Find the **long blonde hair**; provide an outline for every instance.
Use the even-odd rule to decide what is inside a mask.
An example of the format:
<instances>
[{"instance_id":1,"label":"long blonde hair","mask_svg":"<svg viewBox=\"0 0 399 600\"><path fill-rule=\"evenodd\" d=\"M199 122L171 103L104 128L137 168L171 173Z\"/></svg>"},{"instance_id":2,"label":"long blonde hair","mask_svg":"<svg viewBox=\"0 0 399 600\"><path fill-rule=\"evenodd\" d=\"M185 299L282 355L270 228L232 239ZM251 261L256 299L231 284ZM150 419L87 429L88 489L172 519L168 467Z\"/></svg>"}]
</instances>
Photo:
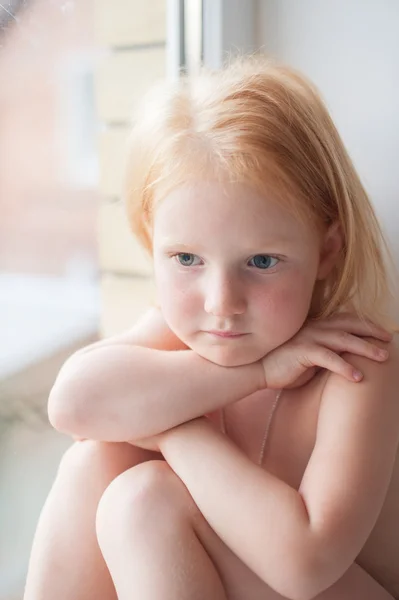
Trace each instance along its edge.
<instances>
[{"instance_id":1,"label":"long blonde hair","mask_svg":"<svg viewBox=\"0 0 399 600\"><path fill-rule=\"evenodd\" d=\"M244 182L284 204L300 218L313 222L314 226L325 227L339 221L343 236L343 248L334 269L326 280L316 283L309 318L325 318L344 308L355 311L359 316L396 330L390 315L393 293L390 275L394 273L393 261L371 203L317 88L304 75L262 54L237 57L222 69L213 71L205 68L196 76L183 76L176 82L162 82L151 89L138 107L128 145L124 197L131 229L144 247L152 254L151 227L155 202L177 186L193 181L206 179Z\"/></svg>"}]
</instances>

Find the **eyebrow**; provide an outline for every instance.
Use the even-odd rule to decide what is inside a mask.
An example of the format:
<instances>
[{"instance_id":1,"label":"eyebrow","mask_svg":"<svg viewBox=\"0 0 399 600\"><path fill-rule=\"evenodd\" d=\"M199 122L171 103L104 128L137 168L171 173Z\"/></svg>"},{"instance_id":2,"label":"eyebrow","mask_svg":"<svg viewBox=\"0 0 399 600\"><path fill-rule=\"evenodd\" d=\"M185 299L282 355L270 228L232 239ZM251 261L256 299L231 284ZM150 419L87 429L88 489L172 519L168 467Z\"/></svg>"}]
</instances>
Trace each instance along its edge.
<instances>
[{"instance_id":1,"label":"eyebrow","mask_svg":"<svg viewBox=\"0 0 399 600\"><path fill-rule=\"evenodd\" d=\"M169 240L160 244L160 246L164 252L173 250L191 253L195 250L201 252L206 252L207 248L203 246L194 242L189 245L184 243L178 242L174 243ZM267 242L260 243L255 247L243 249L242 252L249 255L252 254L267 253L266 246L270 246L270 250L272 253L272 246L278 243L282 244L283 243L285 244L290 241L286 236L285 238L274 239L274 240ZM260 251L261 247L264 249Z\"/></svg>"}]
</instances>

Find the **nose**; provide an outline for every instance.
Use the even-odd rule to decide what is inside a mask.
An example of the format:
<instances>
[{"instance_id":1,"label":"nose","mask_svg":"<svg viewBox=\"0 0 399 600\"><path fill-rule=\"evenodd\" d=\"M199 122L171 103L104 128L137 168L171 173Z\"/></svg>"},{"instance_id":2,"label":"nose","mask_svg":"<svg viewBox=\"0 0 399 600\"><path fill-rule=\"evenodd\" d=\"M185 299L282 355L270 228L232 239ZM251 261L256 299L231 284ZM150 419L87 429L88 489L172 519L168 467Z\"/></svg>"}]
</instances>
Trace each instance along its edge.
<instances>
[{"instance_id":1,"label":"nose","mask_svg":"<svg viewBox=\"0 0 399 600\"><path fill-rule=\"evenodd\" d=\"M241 282L235 280L230 276L222 274L215 274L207 281L204 305L204 309L207 313L222 317L228 317L245 313L246 307L245 291Z\"/></svg>"}]
</instances>

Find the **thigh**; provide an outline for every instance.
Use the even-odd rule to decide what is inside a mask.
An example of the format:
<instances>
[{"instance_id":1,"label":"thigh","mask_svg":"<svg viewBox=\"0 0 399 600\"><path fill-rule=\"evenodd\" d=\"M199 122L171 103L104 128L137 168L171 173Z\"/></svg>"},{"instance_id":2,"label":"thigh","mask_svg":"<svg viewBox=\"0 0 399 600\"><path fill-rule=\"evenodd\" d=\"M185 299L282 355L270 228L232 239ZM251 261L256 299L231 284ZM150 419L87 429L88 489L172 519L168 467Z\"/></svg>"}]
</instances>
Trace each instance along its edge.
<instances>
[{"instance_id":1,"label":"thigh","mask_svg":"<svg viewBox=\"0 0 399 600\"><path fill-rule=\"evenodd\" d=\"M198 508L187 488L166 461L162 462L156 460L138 466L123 473L112 482L101 499L97 516L98 527L106 531L126 530L126 520L130 519L139 527L144 523L157 524L160 515L170 522L170 510L180 518L189 521L197 537L216 568L229 600L279 600L283 597L275 592L268 586L236 556L210 526Z\"/></svg>"},{"instance_id":2,"label":"thigh","mask_svg":"<svg viewBox=\"0 0 399 600\"><path fill-rule=\"evenodd\" d=\"M285 598L276 592L267 585L238 558L224 543L204 519L199 517L197 521L197 534L215 564L223 583L229 600L280 600ZM326 590L316 596L313 600L395 600L393 596L365 571L358 564L354 563L339 580Z\"/></svg>"},{"instance_id":3,"label":"thigh","mask_svg":"<svg viewBox=\"0 0 399 600\"><path fill-rule=\"evenodd\" d=\"M173 498L179 512L185 518L189 517L193 528L207 553L211 559L219 575L229 600L284 600L284 597L273 590L250 569L234 553L223 541L210 526L200 511L182 480L178 477L165 461L160 469L159 461L151 461L137 469L133 469L117 478L111 488L117 484L115 491L124 496L126 502L137 501L136 489L152 488L155 493L145 493L142 497L148 510L157 510L157 503L165 504L167 499ZM358 565L354 564L337 583L317 596L317 600L375 600L392 600L392 596L385 590Z\"/></svg>"},{"instance_id":4,"label":"thigh","mask_svg":"<svg viewBox=\"0 0 399 600\"><path fill-rule=\"evenodd\" d=\"M218 572L229 600L281 600L285 598L271 588L246 565L242 561L223 541L210 526L198 508L186 487L166 463L165 468L170 470L175 478L179 481L181 492L181 497L187 505L188 512L191 516L194 529L203 546L212 560ZM394 600L392 596L376 581L355 562L340 579L328 589L316 596L314 600ZM145 468L153 468L150 463Z\"/></svg>"},{"instance_id":5,"label":"thigh","mask_svg":"<svg viewBox=\"0 0 399 600\"><path fill-rule=\"evenodd\" d=\"M199 511L194 526L198 537L212 560L218 572L224 586L228 600L281 600L285 598L271 588L246 565L242 561L223 541L210 526L201 513Z\"/></svg>"},{"instance_id":6,"label":"thigh","mask_svg":"<svg viewBox=\"0 0 399 600\"><path fill-rule=\"evenodd\" d=\"M353 563L349 569L345 573L335 584L317 596L315 600L391 600L395 600L393 596L385 589L357 563Z\"/></svg>"}]
</instances>

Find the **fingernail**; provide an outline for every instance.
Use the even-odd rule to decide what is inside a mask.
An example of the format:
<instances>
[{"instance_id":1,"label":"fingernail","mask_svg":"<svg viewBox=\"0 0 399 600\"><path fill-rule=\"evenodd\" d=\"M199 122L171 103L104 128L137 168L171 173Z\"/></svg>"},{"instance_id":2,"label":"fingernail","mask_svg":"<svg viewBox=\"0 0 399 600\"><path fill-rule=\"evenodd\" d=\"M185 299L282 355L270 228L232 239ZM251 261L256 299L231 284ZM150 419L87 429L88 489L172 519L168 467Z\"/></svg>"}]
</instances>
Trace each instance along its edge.
<instances>
[{"instance_id":1,"label":"fingernail","mask_svg":"<svg viewBox=\"0 0 399 600\"><path fill-rule=\"evenodd\" d=\"M354 370L353 373L353 377L356 381L360 381L363 377L363 375L360 371L356 370Z\"/></svg>"},{"instance_id":2,"label":"fingernail","mask_svg":"<svg viewBox=\"0 0 399 600\"><path fill-rule=\"evenodd\" d=\"M388 357L388 351L383 349L381 349L378 351L378 355L382 358L384 358Z\"/></svg>"}]
</instances>

